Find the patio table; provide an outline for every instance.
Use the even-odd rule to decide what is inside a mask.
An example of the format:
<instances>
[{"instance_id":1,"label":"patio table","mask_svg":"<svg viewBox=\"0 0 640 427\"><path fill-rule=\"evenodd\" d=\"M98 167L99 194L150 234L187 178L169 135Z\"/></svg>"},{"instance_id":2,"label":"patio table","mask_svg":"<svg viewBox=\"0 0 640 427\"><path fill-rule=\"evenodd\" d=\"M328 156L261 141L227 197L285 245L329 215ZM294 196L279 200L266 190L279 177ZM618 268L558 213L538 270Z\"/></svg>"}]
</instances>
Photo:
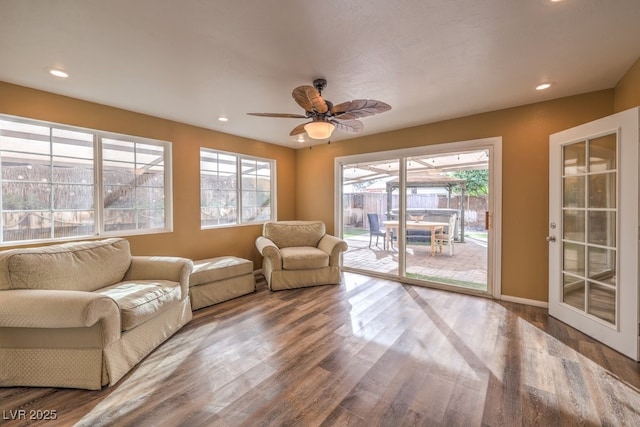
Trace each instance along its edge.
<instances>
[{"instance_id":1,"label":"patio table","mask_svg":"<svg viewBox=\"0 0 640 427\"><path fill-rule=\"evenodd\" d=\"M405 229L429 230L431 233L431 255L434 256L436 248L435 244L435 240L433 237L437 231L443 230L444 226L449 226L449 223L444 222L426 221L418 221L408 220L405 225ZM392 229L397 231L399 228L399 221L396 220L382 221L386 231L385 243L389 243L391 248L393 249L393 241L390 232Z\"/></svg>"}]
</instances>

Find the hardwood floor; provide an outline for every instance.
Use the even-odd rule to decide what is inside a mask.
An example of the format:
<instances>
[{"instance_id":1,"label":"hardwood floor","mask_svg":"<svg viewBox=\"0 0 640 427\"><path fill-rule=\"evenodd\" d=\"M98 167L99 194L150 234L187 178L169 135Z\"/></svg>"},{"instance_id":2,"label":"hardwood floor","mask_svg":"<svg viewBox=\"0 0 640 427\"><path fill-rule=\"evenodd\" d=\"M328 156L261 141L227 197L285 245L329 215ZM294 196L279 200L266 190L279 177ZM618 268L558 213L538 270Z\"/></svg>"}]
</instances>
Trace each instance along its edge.
<instances>
[{"instance_id":1,"label":"hardwood floor","mask_svg":"<svg viewBox=\"0 0 640 427\"><path fill-rule=\"evenodd\" d=\"M0 388L1 425L160 426L247 426L389 425L503 426L640 425L640 367L636 363L548 316L544 309L457 294L345 273L343 284L269 293L262 281L256 293L194 312L194 319L149 356L115 386L98 391L40 388ZM34 411L55 411L58 420L47 422L11 420L20 409L28 416Z\"/></svg>"}]
</instances>

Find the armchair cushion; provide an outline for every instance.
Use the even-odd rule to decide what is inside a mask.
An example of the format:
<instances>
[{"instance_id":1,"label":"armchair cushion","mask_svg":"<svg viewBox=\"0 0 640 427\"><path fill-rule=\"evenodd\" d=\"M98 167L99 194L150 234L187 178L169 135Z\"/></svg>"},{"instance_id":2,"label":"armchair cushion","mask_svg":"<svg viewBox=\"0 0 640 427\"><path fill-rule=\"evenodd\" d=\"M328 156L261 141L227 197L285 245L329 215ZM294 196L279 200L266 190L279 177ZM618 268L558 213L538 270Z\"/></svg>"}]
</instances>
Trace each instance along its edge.
<instances>
[{"instance_id":1,"label":"armchair cushion","mask_svg":"<svg viewBox=\"0 0 640 427\"><path fill-rule=\"evenodd\" d=\"M317 247L319 242L326 233L325 224L320 221L282 221L276 222L264 223L263 236L271 240L278 248L297 247L304 246Z\"/></svg>"},{"instance_id":2,"label":"armchair cushion","mask_svg":"<svg viewBox=\"0 0 640 427\"><path fill-rule=\"evenodd\" d=\"M327 267L329 266L329 256L326 252L314 247L301 246L303 247L289 247L281 249L283 264L283 269L288 270L294 270L315 269Z\"/></svg>"}]
</instances>

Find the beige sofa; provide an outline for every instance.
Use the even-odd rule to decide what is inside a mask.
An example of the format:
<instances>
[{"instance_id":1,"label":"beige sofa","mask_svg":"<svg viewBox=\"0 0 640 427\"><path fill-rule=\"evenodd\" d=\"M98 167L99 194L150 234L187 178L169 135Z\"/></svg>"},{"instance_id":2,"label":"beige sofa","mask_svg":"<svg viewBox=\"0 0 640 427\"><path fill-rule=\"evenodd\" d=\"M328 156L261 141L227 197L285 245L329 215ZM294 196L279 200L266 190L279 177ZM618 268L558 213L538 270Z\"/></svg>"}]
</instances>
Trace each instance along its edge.
<instances>
[{"instance_id":1,"label":"beige sofa","mask_svg":"<svg viewBox=\"0 0 640 427\"><path fill-rule=\"evenodd\" d=\"M263 235L256 239L256 246L263 257L262 271L270 289L275 290L289 289L326 284L339 284L341 279L339 262L341 252L347 250L347 244L342 240L326 233L325 224L320 221L281 221L265 223L263 227Z\"/></svg>"},{"instance_id":2,"label":"beige sofa","mask_svg":"<svg viewBox=\"0 0 640 427\"><path fill-rule=\"evenodd\" d=\"M188 293L188 280L193 267L192 261L184 258L131 256L128 240L119 238L79 242L34 248L0 251L0 386L33 386L99 389L104 385L113 385L144 357L192 318Z\"/></svg>"}]
</instances>

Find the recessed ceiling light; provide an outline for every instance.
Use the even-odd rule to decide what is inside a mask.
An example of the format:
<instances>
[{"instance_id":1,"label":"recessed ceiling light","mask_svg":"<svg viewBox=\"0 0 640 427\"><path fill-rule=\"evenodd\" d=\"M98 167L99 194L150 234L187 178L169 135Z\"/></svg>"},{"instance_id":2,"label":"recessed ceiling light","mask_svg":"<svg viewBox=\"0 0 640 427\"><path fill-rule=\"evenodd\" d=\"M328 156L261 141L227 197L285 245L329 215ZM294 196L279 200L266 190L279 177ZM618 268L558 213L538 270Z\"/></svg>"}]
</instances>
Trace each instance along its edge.
<instances>
[{"instance_id":1,"label":"recessed ceiling light","mask_svg":"<svg viewBox=\"0 0 640 427\"><path fill-rule=\"evenodd\" d=\"M297 139L297 142L301 143L305 142L304 136L303 135L299 135Z\"/></svg>"},{"instance_id":2,"label":"recessed ceiling light","mask_svg":"<svg viewBox=\"0 0 640 427\"><path fill-rule=\"evenodd\" d=\"M49 74L53 75L51 76L61 77L64 79L65 79L70 76L68 75L70 74L63 70L62 70L59 68L52 68L49 70Z\"/></svg>"},{"instance_id":3,"label":"recessed ceiling light","mask_svg":"<svg viewBox=\"0 0 640 427\"><path fill-rule=\"evenodd\" d=\"M548 89L554 85L556 83L550 82L544 82L546 83L539 84L535 89L539 91L542 91Z\"/></svg>"},{"instance_id":4,"label":"recessed ceiling light","mask_svg":"<svg viewBox=\"0 0 640 427\"><path fill-rule=\"evenodd\" d=\"M218 119L218 121L223 122L228 122L228 117L224 116L219 116Z\"/></svg>"},{"instance_id":5,"label":"recessed ceiling light","mask_svg":"<svg viewBox=\"0 0 640 427\"><path fill-rule=\"evenodd\" d=\"M63 70L61 69L55 68L53 68L49 70L49 73L54 76L62 78L66 78L69 77L69 74Z\"/></svg>"}]
</instances>

